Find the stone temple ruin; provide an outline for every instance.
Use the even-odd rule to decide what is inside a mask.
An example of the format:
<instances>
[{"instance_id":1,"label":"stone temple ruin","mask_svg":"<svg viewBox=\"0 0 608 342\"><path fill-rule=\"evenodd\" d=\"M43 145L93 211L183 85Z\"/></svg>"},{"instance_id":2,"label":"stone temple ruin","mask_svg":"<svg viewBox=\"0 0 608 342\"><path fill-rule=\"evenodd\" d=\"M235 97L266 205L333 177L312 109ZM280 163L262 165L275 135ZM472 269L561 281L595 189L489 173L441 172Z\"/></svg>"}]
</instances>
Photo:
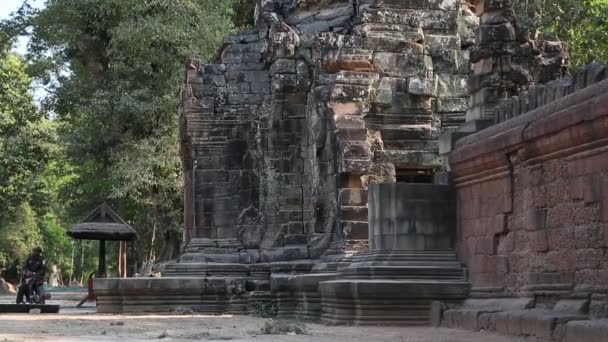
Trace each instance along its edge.
<instances>
[{"instance_id":1,"label":"stone temple ruin","mask_svg":"<svg viewBox=\"0 0 608 342\"><path fill-rule=\"evenodd\" d=\"M183 254L163 271L162 278L98 279L95 283L99 312L164 311L184 306L211 313L252 313L261 302L275 306L280 315L319 319L326 323L383 324L435 324L543 337L564 334L581 319L608 316L607 223L606 178L608 156L601 145L608 136L608 109L606 67L595 63L566 78L568 56L564 42L532 39L528 31L518 25L509 0L479 0L474 3L456 0L257 0L255 29L227 37L209 65L195 58L188 59L181 111L181 152L184 169L185 225Z\"/></svg>"},{"instance_id":2,"label":"stone temple ruin","mask_svg":"<svg viewBox=\"0 0 608 342\"><path fill-rule=\"evenodd\" d=\"M458 1L389 1L373 6L373 1L262 1L258 7L257 30L226 38L213 64L202 65L198 60L189 60L183 105L182 140L186 188L193 189L186 199L186 239L190 247L181 260L246 263L314 259L341 251L356 253L367 250L368 215L367 184L394 182L399 178L432 182L435 174L442 169L443 161L438 152L438 139L443 128L463 124L468 102L466 83L470 68L468 47L474 44L475 16Z\"/></svg>"}]
</instances>

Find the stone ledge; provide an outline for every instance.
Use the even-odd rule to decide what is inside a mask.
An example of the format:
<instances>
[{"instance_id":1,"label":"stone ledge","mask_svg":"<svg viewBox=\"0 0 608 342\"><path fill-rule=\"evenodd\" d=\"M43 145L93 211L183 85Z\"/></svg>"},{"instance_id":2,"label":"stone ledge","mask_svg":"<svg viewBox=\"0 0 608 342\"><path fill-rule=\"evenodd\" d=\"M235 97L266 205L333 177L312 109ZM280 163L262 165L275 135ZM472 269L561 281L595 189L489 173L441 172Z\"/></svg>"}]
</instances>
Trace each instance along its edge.
<instances>
[{"instance_id":1,"label":"stone ledge","mask_svg":"<svg viewBox=\"0 0 608 342\"><path fill-rule=\"evenodd\" d=\"M478 119L470 121L459 127L454 131L449 131L443 134L439 138L439 154L443 155L447 154L453 150L455 145L458 140L467 136L475 133L485 129L489 127L493 124L492 120L486 119Z\"/></svg>"},{"instance_id":2,"label":"stone ledge","mask_svg":"<svg viewBox=\"0 0 608 342\"><path fill-rule=\"evenodd\" d=\"M553 309L531 308L534 304L534 300L530 298L505 298L503 299L486 299L466 300L462 307L446 310L443 314L442 325L451 328L461 328L474 331L485 330L492 331L511 336L530 336L545 340L564 342L579 341L601 341L592 338L602 337L601 342L605 340L606 333L604 329L608 329L608 320L589 321L589 316L584 312L588 306L588 300L563 300L556 303Z\"/></svg>"},{"instance_id":3,"label":"stone ledge","mask_svg":"<svg viewBox=\"0 0 608 342\"><path fill-rule=\"evenodd\" d=\"M565 332L561 342L605 342L608 337L608 318L603 320L581 321L576 321L568 322L565 326Z\"/></svg>"},{"instance_id":4,"label":"stone ledge","mask_svg":"<svg viewBox=\"0 0 608 342\"><path fill-rule=\"evenodd\" d=\"M529 141L558 132L565 129L576 126L588 121L600 119L608 115L606 103L608 103L608 80L605 80L561 99L527 113L462 138L455 143L453 150L449 155L450 164L456 166L461 163L495 151L509 149ZM602 129L598 126L597 131Z\"/></svg>"},{"instance_id":5,"label":"stone ledge","mask_svg":"<svg viewBox=\"0 0 608 342\"><path fill-rule=\"evenodd\" d=\"M602 81L608 77L608 72L606 72L606 65L593 62L584 67L579 68L574 75L542 85L533 86L528 89L509 99L502 100L498 106L494 109L494 122L497 123L505 121L558 100L580 90Z\"/></svg>"}]
</instances>

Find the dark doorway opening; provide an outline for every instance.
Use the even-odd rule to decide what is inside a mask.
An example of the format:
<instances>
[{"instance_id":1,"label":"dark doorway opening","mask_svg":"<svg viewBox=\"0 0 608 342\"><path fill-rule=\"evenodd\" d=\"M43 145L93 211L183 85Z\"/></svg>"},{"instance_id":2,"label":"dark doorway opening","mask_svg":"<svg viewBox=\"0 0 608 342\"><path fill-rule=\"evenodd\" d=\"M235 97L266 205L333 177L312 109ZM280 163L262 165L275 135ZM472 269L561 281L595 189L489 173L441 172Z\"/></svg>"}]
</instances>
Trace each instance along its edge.
<instances>
[{"instance_id":1,"label":"dark doorway opening","mask_svg":"<svg viewBox=\"0 0 608 342\"><path fill-rule=\"evenodd\" d=\"M401 183L415 183L430 184L434 183L434 171L429 169L419 169L401 168L396 169L396 182Z\"/></svg>"},{"instance_id":2,"label":"dark doorway opening","mask_svg":"<svg viewBox=\"0 0 608 342\"><path fill-rule=\"evenodd\" d=\"M361 175L356 174L344 173L339 174L338 183L339 188L363 188L363 185L361 179Z\"/></svg>"}]
</instances>

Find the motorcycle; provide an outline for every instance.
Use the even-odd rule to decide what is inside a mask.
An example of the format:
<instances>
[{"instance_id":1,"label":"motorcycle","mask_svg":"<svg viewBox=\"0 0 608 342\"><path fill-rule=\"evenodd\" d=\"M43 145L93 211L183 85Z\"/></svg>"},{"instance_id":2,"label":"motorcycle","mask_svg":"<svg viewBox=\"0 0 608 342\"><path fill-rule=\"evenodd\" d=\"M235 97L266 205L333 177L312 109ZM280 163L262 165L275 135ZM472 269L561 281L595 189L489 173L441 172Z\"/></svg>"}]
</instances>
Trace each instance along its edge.
<instances>
[{"instance_id":1,"label":"motorcycle","mask_svg":"<svg viewBox=\"0 0 608 342\"><path fill-rule=\"evenodd\" d=\"M45 292L44 285L44 277L35 276L37 275L30 271L26 271L23 277L21 284L18 289L16 301L17 304L22 304L24 296L29 299L30 304L44 305L46 300L50 299L51 295Z\"/></svg>"}]
</instances>

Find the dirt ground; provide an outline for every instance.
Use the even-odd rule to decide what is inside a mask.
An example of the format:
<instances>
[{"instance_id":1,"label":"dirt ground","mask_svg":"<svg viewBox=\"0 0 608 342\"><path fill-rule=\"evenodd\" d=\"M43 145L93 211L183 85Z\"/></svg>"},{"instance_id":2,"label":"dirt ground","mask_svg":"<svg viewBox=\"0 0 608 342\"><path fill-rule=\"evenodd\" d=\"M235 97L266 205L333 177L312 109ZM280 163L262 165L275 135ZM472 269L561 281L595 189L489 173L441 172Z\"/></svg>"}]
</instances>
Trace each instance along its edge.
<instances>
[{"instance_id":1,"label":"dirt ground","mask_svg":"<svg viewBox=\"0 0 608 342\"><path fill-rule=\"evenodd\" d=\"M526 342L538 340L512 338L481 332L477 333L450 329L423 327L364 327L328 326L299 322L288 322L305 330L304 335L293 335L286 333L275 335L261 334L262 327L272 320L246 316L166 315L116 315L96 314L93 302L80 309L74 307L82 294L56 294L49 304L58 304L62 306L60 314L0 314L0 342L7 341L148 341L249 341L270 342L279 341L346 342L362 341L371 342ZM7 296L0 296L0 303L10 303L15 299Z\"/></svg>"}]
</instances>

